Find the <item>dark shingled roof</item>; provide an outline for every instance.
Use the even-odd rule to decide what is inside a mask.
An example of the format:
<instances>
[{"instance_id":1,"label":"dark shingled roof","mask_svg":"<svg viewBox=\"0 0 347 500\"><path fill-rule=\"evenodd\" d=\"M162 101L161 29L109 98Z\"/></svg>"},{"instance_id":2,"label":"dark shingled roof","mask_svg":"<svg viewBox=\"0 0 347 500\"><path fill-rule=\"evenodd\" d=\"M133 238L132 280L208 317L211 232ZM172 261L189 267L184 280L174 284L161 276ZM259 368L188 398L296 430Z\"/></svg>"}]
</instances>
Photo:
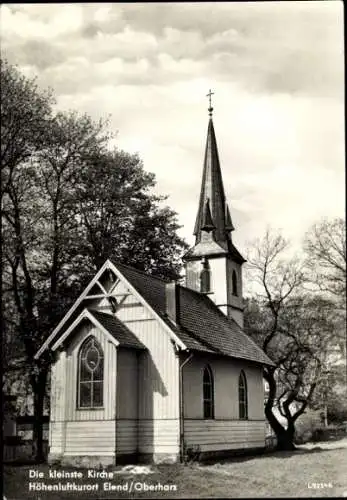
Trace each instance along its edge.
<instances>
[{"instance_id":1,"label":"dark shingled roof","mask_svg":"<svg viewBox=\"0 0 347 500\"><path fill-rule=\"evenodd\" d=\"M219 354L236 358L248 360L268 365L274 364L262 350L237 324L234 320L227 318L212 301L208 296L179 285L177 294L179 303L178 308L179 314L176 326L166 314L166 281L122 264L115 264L116 267L129 282L189 349L210 353Z\"/></svg>"},{"instance_id":2,"label":"dark shingled roof","mask_svg":"<svg viewBox=\"0 0 347 500\"><path fill-rule=\"evenodd\" d=\"M118 341L120 346L123 347L139 349L147 349L137 338L117 317L92 309L87 309L99 323Z\"/></svg>"}]
</instances>

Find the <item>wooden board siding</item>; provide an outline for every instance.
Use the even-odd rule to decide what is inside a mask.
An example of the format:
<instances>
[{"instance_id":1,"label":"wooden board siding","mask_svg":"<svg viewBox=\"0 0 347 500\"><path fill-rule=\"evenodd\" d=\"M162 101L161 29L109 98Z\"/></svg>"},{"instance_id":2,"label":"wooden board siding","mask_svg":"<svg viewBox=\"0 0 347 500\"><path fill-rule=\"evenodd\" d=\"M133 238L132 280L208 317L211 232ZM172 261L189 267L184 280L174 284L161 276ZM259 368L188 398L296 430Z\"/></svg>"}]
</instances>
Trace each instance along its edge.
<instances>
[{"instance_id":1,"label":"wooden board siding","mask_svg":"<svg viewBox=\"0 0 347 500\"><path fill-rule=\"evenodd\" d=\"M105 334L92 325L85 325L77 330L67 350L66 385L69 388L66 395L66 407L65 420L68 422L74 421L95 420L101 421L115 419L116 397L116 380L117 358L117 348L105 336ZM81 409L77 409L77 385L78 353L81 345L90 334L96 337L102 348L104 356L104 405L102 409L95 410Z\"/></svg>"},{"instance_id":2,"label":"wooden board siding","mask_svg":"<svg viewBox=\"0 0 347 500\"><path fill-rule=\"evenodd\" d=\"M158 419L154 420L150 419L143 419L139 421L139 430L138 434L139 438L139 444L138 448L140 453L177 454L179 451L179 419Z\"/></svg>"},{"instance_id":3,"label":"wooden board siding","mask_svg":"<svg viewBox=\"0 0 347 500\"><path fill-rule=\"evenodd\" d=\"M110 420L90 421L84 421L66 422L66 434L65 455L73 455L82 456L93 455L97 456L114 455L116 446L116 428L114 420Z\"/></svg>"},{"instance_id":4,"label":"wooden board siding","mask_svg":"<svg viewBox=\"0 0 347 500\"><path fill-rule=\"evenodd\" d=\"M214 420L184 419L184 426L185 442L188 447L194 447L199 446L201 452L210 451L240 449L263 447L265 444L265 422L261 421L220 420Z\"/></svg>"},{"instance_id":5,"label":"wooden board siding","mask_svg":"<svg viewBox=\"0 0 347 500\"><path fill-rule=\"evenodd\" d=\"M137 419L138 415L138 351L122 348L118 348L117 355L118 353L117 362L117 383L118 387L117 396L116 413L117 419Z\"/></svg>"},{"instance_id":6,"label":"wooden board siding","mask_svg":"<svg viewBox=\"0 0 347 500\"><path fill-rule=\"evenodd\" d=\"M251 420L265 420L264 413L264 396L261 367L257 365L233 359L222 359L210 358L203 356L194 355L191 361L186 364L183 369L184 411L185 418L203 419L203 372L204 366L208 363L211 367L214 379L215 418L220 419L232 419L236 420L239 418L238 395L238 379L241 369L243 369L247 378L248 398L248 418Z\"/></svg>"},{"instance_id":7,"label":"wooden board siding","mask_svg":"<svg viewBox=\"0 0 347 500\"><path fill-rule=\"evenodd\" d=\"M178 418L179 410L178 378L179 374L179 364L174 347L168 334L150 311L143 306L135 296L129 294L129 293L121 282L116 291L120 296L116 299L122 300L121 293L126 297L116 315L136 336L149 350L139 354L139 419Z\"/></svg>"},{"instance_id":8,"label":"wooden board siding","mask_svg":"<svg viewBox=\"0 0 347 500\"><path fill-rule=\"evenodd\" d=\"M136 336L148 349L148 351L138 353L138 428L136 429L134 421L127 419L117 420L117 454L123 454L136 452L146 454L167 454L174 455L179 453L179 395L178 391L179 361L169 336L153 314L144 307L135 296L131 295L121 282L116 289L117 299L122 304L116 315ZM119 416L128 417L134 412L134 408L129 400L130 395L123 395L123 385L121 382L118 397L119 406ZM129 373L129 382L133 379ZM125 401L129 409L125 410ZM125 356L122 361L118 363L125 362ZM135 365L133 360L130 365ZM130 383L134 386L134 380Z\"/></svg>"},{"instance_id":9,"label":"wooden board siding","mask_svg":"<svg viewBox=\"0 0 347 500\"><path fill-rule=\"evenodd\" d=\"M63 453L65 446L65 422L53 422L51 421L49 425L49 447L50 453L59 455Z\"/></svg>"},{"instance_id":10,"label":"wooden board siding","mask_svg":"<svg viewBox=\"0 0 347 500\"><path fill-rule=\"evenodd\" d=\"M62 351L57 354L57 359L51 368L51 379L50 412L49 435L48 437L50 453L59 455L64 452L65 442L65 413L66 391L66 352Z\"/></svg>"},{"instance_id":11,"label":"wooden board siding","mask_svg":"<svg viewBox=\"0 0 347 500\"><path fill-rule=\"evenodd\" d=\"M137 419L117 419L116 426L116 449L117 455L128 454L136 453L138 446L138 423Z\"/></svg>"},{"instance_id":12,"label":"wooden board siding","mask_svg":"<svg viewBox=\"0 0 347 500\"><path fill-rule=\"evenodd\" d=\"M60 422L65 421L65 415L66 381L66 351L62 351L57 354L57 359L51 368L51 376L50 413L50 422Z\"/></svg>"}]
</instances>

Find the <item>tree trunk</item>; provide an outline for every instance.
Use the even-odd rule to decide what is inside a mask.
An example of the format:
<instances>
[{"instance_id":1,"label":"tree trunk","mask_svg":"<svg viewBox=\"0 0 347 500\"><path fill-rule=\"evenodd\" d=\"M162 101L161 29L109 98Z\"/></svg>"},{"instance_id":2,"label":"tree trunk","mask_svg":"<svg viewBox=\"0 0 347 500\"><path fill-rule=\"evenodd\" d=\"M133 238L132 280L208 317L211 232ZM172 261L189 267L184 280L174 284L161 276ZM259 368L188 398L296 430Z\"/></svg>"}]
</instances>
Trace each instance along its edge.
<instances>
[{"instance_id":1,"label":"tree trunk","mask_svg":"<svg viewBox=\"0 0 347 500\"><path fill-rule=\"evenodd\" d=\"M270 425L276 436L277 442L277 450L295 450L294 440L295 428L295 420L287 417L288 423L287 429L279 422L273 412L275 405L275 398L277 390L277 386L275 376L275 370L269 369L264 371L264 376L269 385L269 390L268 399L265 406L265 415Z\"/></svg>"},{"instance_id":2,"label":"tree trunk","mask_svg":"<svg viewBox=\"0 0 347 500\"><path fill-rule=\"evenodd\" d=\"M34 412L33 435L32 455L38 463L42 463L45 459L43 447L43 420L44 404L46 389L47 371L46 367L39 373L37 381L34 388Z\"/></svg>"},{"instance_id":3,"label":"tree trunk","mask_svg":"<svg viewBox=\"0 0 347 500\"><path fill-rule=\"evenodd\" d=\"M281 431L277 434L276 432L277 442L277 450L282 451L292 451L296 449L295 445L294 444L294 436L295 430L294 423L292 422L288 422L288 428Z\"/></svg>"}]
</instances>

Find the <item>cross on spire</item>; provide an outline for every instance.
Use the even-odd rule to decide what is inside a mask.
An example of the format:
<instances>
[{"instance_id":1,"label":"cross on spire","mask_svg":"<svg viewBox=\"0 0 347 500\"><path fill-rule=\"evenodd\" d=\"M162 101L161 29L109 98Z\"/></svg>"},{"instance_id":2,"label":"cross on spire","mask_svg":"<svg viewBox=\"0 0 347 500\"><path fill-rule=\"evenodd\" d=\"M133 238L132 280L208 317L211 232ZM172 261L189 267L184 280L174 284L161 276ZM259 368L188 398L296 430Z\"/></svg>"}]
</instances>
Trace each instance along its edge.
<instances>
[{"instance_id":1,"label":"cross on spire","mask_svg":"<svg viewBox=\"0 0 347 500\"><path fill-rule=\"evenodd\" d=\"M212 105L211 98L213 94L214 96L214 92L210 91L212 90L210 89L208 94L206 95L209 99L209 106L208 110L209 112L209 116L212 117L213 108Z\"/></svg>"}]
</instances>

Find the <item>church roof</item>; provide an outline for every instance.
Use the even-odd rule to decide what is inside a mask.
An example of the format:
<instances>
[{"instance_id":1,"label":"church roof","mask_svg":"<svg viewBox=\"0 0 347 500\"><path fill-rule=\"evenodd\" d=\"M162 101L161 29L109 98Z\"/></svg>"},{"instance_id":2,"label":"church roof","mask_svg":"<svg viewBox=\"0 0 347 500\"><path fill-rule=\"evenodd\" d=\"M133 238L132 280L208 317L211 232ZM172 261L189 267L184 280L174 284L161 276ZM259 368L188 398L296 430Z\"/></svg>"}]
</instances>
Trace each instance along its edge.
<instances>
[{"instance_id":1,"label":"church roof","mask_svg":"<svg viewBox=\"0 0 347 500\"><path fill-rule=\"evenodd\" d=\"M183 349L185 348L203 353L207 353L247 360L267 365L274 365L268 357L238 325L234 320L225 316L208 296L177 284L176 305L176 319L171 318L167 313L167 302L168 284L172 282L161 279L122 264L113 264L108 259L87 287L46 340L35 355L36 360L49 345L54 350L68 335L77 320L87 315L94 318L121 346L142 349L146 348L122 321L116 317L92 308L83 308L87 294L102 273L107 269L111 269L118 274L119 278L123 277L133 289L154 312L172 333Z\"/></svg>"},{"instance_id":2,"label":"church roof","mask_svg":"<svg viewBox=\"0 0 347 500\"><path fill-rule=\"evenodd\" d=\"M256 343L241 329L233 319L229 319L225 316L208 296L179 285L177 297L177 321L175 325L166 314L166 281L121 264L114 265L162 319L166 322L187 348L197 351L222 355L256 362L268 365L274 364Z\"/></svg>"},{"instance_id":3,"label":"church roof","mask_svg":"<svg viewBox=\"0 0 347 500\"><path fill-rule=\"evenodd\" d=\"M122 347L132 348L145 350L147 349L129 329L116 317L109 314L105 313L89 308L87 309L101 325L119 342L119 346Z\"/></svg>"}]
</instances>

